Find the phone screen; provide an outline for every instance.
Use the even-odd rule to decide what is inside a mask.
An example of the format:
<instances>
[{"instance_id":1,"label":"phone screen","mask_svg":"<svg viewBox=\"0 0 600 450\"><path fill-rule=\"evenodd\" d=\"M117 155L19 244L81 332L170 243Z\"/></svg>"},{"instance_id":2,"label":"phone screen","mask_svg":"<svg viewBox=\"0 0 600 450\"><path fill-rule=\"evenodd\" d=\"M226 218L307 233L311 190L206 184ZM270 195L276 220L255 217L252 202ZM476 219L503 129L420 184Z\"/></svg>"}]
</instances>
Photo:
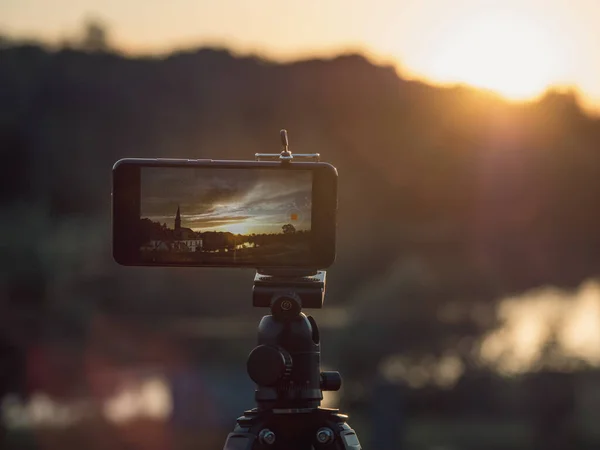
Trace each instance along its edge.
<instances>
[{"instance_id":1,"label":"phone screen","mask_svg":"<svg viewBox=\"0 0 600 450\"><path fill-rule=\"evenodd\" d=\"M312 170L288 170L193 167L146 167L140 169L140 188L138 237L140 262L154 264L211 265L221 266L240 265L300 265L309 263L312 255L312 232L313 176Z\"/></svg>"}]
</instances>

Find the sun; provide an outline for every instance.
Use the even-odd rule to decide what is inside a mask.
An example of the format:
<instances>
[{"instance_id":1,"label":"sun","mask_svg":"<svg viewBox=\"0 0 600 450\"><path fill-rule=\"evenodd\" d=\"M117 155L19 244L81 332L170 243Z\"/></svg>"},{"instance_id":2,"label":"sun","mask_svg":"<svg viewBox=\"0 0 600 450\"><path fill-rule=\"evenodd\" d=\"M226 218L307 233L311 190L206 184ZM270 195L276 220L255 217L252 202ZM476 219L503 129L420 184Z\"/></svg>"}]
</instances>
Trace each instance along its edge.
<instances>
[{"instance_id":1,"label":"sun","mask_svg":"<svg viewBox=\"0 0 600 450\"><path fill-rule=\"evenodd\" d=\"M244 235L249 234L249 225L243 222L236 222L238 223L231 224L221 227L221 231L228 232L235 234L237 234Z\"/></svg>"},{"instance_id":2,"label":"sun","mask_svg":"<svg viewBox=\"0 0 600 450\"><path fill-rule=\"evenodd\" d=\"M463 82L479 87L495 91L509 98L518 100L532 98L540 94L555 82L563 62L555 42L555 37L533 17L518 16L496 11L490 11L471 15L447 28L432 54L429 73L437 80L444 82Z\"/></svg>"}]
</instances>

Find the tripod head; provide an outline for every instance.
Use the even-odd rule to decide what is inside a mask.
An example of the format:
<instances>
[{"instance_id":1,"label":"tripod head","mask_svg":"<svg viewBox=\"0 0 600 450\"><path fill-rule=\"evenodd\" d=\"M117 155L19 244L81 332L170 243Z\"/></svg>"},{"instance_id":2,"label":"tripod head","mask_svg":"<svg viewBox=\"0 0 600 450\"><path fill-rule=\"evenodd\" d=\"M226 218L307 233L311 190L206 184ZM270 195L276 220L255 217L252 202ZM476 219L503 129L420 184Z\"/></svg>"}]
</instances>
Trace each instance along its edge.
<instances>
[{"instance_id":1,"label":"tripod head","mask_svg":"<svg viewBox=\"0 0 600 450\"><path fill-rule=\"evenodd\" d=\"M320 333L314 317L303 314L302 307L315 308L322 308L325 291L325 271L309 272L280 271L264 273L259 271L255 276L253 292L253 305L259 307L270 307L272 314L263 317L258 328L258 345L249 355L247 365L248 374L257 386L255 397L259 409L288 410L304 410L317 408L323 398L323 391L338 391L341 386L341 378L338 372L320 372Z\"/></svg>"}]
</instances>

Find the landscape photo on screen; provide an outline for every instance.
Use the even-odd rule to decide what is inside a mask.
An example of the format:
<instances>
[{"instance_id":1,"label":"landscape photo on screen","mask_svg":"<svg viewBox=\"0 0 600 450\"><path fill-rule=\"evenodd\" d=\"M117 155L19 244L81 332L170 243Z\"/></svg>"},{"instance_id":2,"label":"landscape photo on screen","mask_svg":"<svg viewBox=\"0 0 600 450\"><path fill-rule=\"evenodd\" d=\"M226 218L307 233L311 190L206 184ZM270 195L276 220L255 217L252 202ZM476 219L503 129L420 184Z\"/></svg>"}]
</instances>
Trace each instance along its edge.
<instances>
[{"instance_id":1,"label":"landscape photo on screen","mask_svg":"<svg viewBox=\"0 0 600 450\"><path fill-rule=\"evenodd\" d=\"M311 256L312 173L308 170L291 170L228 168L144 167L141 171L141 189L139 235L140 252L142 261L150 263L200 264L213 265L299 265L309 263Z\"/></svg>"}]
</instances>

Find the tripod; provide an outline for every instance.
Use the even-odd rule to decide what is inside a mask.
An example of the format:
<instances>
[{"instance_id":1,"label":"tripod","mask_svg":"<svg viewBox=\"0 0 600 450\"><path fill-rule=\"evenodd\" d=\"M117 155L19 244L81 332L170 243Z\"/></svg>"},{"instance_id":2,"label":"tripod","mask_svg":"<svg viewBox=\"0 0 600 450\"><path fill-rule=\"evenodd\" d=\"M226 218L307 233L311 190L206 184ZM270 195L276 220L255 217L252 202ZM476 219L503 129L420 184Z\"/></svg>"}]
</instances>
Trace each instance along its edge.
<instances>
[{"instance_id":1,"label":"tripod","mask_svg":"<svg viewBox=\"0 0 600 450\"><path fill-rule=\"evenodd\" d=\"M337 409L328 409L319 407L324 391L338 391L342 385L339 372L320 372L320 335L315 319L302 313L302 307L322 308L325 290L325 271L311 273L275 272L262 273L258 271L255 277L253 292L253 306L271 308L271 314L263 317L258 327L258 346L253 349L248 358L247 369L249 376L256 384L255 399L258 407L247 411L238 419L234 430L228 436L223 450L362 450L357 435L346 422L347 416L339 413Z\"/></svg>"}]
</instances>

